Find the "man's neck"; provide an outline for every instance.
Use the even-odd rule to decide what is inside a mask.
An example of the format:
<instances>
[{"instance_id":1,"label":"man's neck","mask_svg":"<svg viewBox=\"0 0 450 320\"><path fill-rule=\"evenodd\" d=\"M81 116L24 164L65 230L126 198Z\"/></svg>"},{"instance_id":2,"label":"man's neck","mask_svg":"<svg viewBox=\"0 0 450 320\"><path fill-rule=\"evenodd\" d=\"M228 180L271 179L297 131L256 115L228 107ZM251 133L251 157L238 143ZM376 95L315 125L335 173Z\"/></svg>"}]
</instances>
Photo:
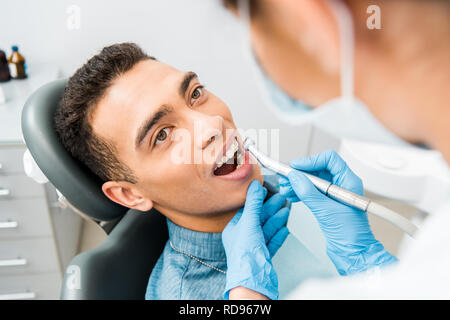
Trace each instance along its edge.
<instances>
[{"instance_id":1,"label":"man's neck","mask_svg":"<svg viewBox=\"0 0 450 320\"><path fill-rule=\"evenodd\" d=\"M435 70L435 72L430 72L430 75L426 81L428 84L423 86L423 101L426 101L423 107L426 111L423 121L424 125L426 142L435 149L441 152L446 161L450 166L450 89L449 91L450 76L448 72L446 72ZM450 66L450 62L448 59L448 54L450 51L450 46L447 46L447 50L442 50L440 53L441 57L439 65L442 69L440 70L449 70Z\"/></svg>"},{"instance_id":2,"label":"man's neck","mask_svg":"<svg viewBox=\"0 0 450 320\"><path fill-rule=\"evenodd\" d=\"M391 9L384 12L400 12L405 6L409 6L408 14L403 16L405 20L401 22L398 17L392 14L384 19L391 19L397 23L389 24L393 26L411 25L407 33L403 34L392 32L392 39L406 58L410 55L414 58L408 61L410 69L423 76L417 81L416 86L407 88L411 96L422 103L417 120L417 131L421 131L424 142L433 148L441 152L446 161L450 164L450 73L450 62L448 58L450 53L450 43L446 40L450 37L449 29L450 25L448 13L448 4L436 1L406 3L393 1L387 2ZM409 17L420 17L419 22ZM416 75L411 74L411 79Z\"/></svg>"},{"instance_id":3,"label":"man's neck","mask_svg":"<svg viewBox=\"0 0 450 320\"><path fill-rule=\"evenodd\" d=\"M184 228L189 229L195 231L213 233L221 233L228 223L234 216L238 210L237 209L227 212L218 214L204 215L189 215L182 213L174 212L170 212L166 210L162 210L164 215L168 218L174 223ZM157 207L156 210L161 211Z\"/></svg>"}]
</instances>

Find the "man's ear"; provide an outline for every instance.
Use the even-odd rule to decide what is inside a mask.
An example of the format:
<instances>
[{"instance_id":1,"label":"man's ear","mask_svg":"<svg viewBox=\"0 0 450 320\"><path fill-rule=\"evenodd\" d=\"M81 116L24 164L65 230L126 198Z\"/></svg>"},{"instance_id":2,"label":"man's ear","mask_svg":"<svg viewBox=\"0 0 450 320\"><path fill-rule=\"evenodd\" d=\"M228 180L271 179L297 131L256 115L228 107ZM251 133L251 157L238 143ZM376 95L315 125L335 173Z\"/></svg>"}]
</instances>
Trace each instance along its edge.
<instances>
[{"instance_id":1,"label":"man's ear","mask_svg":"<svg viewBox=\"0 0 450 320\"><path fill-rule=\"evenodd\" d=\"M107 197L114 202L126 207L137 210L145 212L150 210L153 206L153 202L149 199L144 197L135 189L133 185L127 182L123 181L107 181L102 186L102 190Z\"/></svg>"},{"instance_id":2,"label":"man's ear","mask_svg":"<svg viewBox=\"0 0 450 320\"><path fill-rule=\"evenodd\" d=\"M340 0L281 0L279 4L283 4L287 5L287 9L294 13L302 26L298 32L300 44L309 55L316 57L318 61L325 71L332 73L339 72L340 64L340 44L338 22L331 7L330 2L335 1L342 1ZM345 5L343 2L341 5Z\"/></svg>"}]
</instances>

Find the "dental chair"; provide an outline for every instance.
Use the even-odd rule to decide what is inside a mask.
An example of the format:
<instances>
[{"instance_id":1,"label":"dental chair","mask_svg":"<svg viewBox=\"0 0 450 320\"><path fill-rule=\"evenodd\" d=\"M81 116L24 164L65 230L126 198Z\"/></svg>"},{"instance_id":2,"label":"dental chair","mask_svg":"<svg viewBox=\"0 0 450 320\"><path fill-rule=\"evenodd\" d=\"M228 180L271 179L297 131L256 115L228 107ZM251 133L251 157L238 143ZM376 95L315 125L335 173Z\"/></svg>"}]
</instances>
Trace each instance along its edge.
<instances>
[{"instance_id":1,"label":"dental chair","mask_svg":"<svg viewBox=\"0 0 450 320\"><path fill-rule=\"evenodd\" d=\"M61 291L61 299L144 299L149 276L168 239L167 229L164 216L155 210L144 213L123 207L111 201L104 196L101 189L101 181L88 169L67 152L58 138L53 126L53 116L66 85L66 80L57 80L38 89L27 101L22 112L22 131L27 147L39 168L69 204L86 218L95 221L107 234L106 239L96 248L79 254L73 258L66 270Z\"/></svg>"}]
</instances>

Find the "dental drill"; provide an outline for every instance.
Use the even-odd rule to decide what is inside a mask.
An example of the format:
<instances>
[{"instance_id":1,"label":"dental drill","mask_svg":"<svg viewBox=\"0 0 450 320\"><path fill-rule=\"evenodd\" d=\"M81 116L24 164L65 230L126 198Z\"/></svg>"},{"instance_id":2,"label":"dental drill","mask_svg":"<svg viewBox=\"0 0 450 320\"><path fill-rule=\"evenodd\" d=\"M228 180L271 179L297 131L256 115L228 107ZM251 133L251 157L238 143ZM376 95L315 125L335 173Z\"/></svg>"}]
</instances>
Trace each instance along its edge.
<instances>
[{"instance_id":1,"label":"dental drill","mask_svg":"<svg viewBox=\"0 0 450 320\"><path fill-rule=\"evenodd\" d=\"M412 237L418 229L413 223L399 214L381 205L374 202L367 198L352 192L333 184L328 181L307 173L300 171L325 195L344 204L361 210L379 217L399 228ZM296 169L290 167L273 159L261 152L257 149L254 141L248 137L245 137L243 145L244 149L249 151L263 167L285 177L288 177L289 172Z\"/></svg>"}]
</instances>

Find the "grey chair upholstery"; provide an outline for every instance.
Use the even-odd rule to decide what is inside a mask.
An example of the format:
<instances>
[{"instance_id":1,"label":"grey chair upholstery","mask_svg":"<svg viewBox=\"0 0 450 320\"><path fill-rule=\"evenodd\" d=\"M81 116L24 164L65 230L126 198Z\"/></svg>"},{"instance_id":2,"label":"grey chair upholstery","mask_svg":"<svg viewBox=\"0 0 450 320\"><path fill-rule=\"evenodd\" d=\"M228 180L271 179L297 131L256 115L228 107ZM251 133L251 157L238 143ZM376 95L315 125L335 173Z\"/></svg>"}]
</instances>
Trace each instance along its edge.
<instances>
[{"instance_id":1,"label":"grey chair upholstery","mask_svg":"<svg viewBox=\"0 0 450 320\"><path fill-rule=\"evenodd\" d=\"M82 253L73 258L65 274L61 292L61 299L144 299L148 278L168 238L164 217L155 210L145 213L133 211L114 203L105 197L101 190L101 181L88 169L68 153L59 140L53 126L53 116L66 85L66 80L57 80L42 87L32 94L26 103L22 112L22 131L27 147L40 168L50 181L64 196L70 204L97 222L106 221L119 221L99 247Z\"/></svg>"}]
</instances>

